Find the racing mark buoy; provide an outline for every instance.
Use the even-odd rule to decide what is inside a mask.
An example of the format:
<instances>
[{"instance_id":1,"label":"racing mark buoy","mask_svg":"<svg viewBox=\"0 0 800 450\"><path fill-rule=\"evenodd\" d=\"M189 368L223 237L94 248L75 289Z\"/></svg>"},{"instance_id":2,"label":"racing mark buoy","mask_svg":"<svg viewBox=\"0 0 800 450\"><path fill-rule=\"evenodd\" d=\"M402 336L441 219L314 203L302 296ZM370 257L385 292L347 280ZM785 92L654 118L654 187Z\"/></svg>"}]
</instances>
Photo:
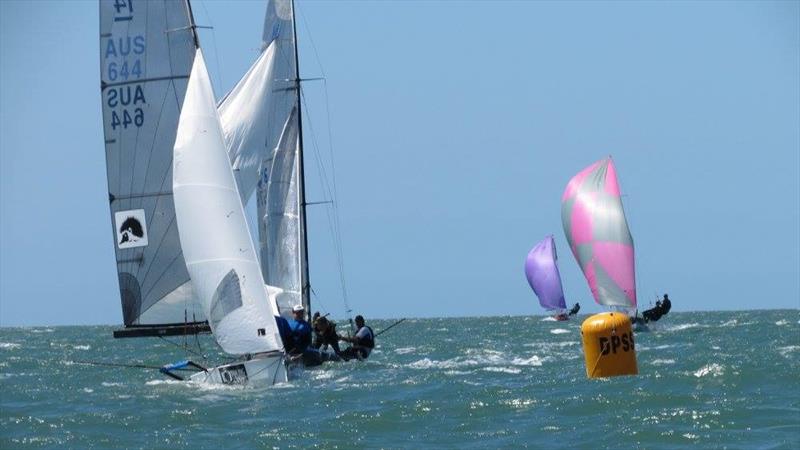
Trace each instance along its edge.
<instances>
[{"instance_id":1,"label":"racing mark buoy","mask_svg":"<svg viewBox=\"0 0 800 450\"><path fill-rule=\"evenodd\" d=\"M633 334L629 317L625 314L620 312L607 312L594 315L586 319L581 326L581 332L586 364L587 377L594 378L638 374Z\"/></svg>"}]
</instances>

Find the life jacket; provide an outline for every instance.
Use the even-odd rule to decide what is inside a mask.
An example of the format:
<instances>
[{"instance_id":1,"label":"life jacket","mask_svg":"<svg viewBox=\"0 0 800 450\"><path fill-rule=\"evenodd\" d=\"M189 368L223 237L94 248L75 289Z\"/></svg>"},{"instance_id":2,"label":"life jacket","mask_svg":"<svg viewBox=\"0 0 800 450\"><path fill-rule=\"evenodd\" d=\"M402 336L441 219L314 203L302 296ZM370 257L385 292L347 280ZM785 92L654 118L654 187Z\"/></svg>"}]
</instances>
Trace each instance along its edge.
<instances>
[{"instance_id":1,"label":"life jacket","mask_svg":"<svg viewBox=\"0 0 800 450\"><path fill-rule=\"evenodd\" d=\"M363 328L365 328L369 331L369 335L362 338L360 338L360 342L359 346L365 347L373 350L375 344L374 339L374 333L371 327L365 325Z\"/></svg>"}]
</instances>

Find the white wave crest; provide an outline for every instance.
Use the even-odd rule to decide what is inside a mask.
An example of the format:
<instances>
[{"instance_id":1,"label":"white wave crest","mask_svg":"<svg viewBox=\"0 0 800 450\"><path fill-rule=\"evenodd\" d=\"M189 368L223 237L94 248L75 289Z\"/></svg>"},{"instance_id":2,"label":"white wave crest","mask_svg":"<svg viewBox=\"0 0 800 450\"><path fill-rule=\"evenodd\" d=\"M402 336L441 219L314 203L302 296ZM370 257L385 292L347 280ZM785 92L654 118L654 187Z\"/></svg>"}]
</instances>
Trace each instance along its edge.
<instances>
[{"instance_id":1,"label":"white wave crest","mask_svg":"<svg viewBox=\"0 0 800 450\"><path fill-rule=\"evenodd\" d=\"M75 345L74 344L73 349L78 350L88 350L92 347L89 345Z\"/></svg>"},{"instance_id":2,"label":"white wave crest","mask_svg":"<svg viewBox=\"0 0 800 450\"><path fill-rule=\"evenodd\" d=\"M656 359L652 361L653 366L654 365L668 365L675 364L675 360L673 359Z\"/></svg>"},{"instance_id":3,"label":"white wave crest","mask_svg":"<svg viewBox=\"0 0 800 450\"><path fill-rule=\"evenodd\" d=\"M777 350L783 357L788 357L790 353L799 351L800 350L800 346L794 345L789 345L791 346L778 347Z\"/></svg>"},{"instance_id":4,"label":"white wave crest","mask_svg":"<svg viewBox=\"0 0 800 450\"><path fill-rule=\"evenodd\" d=\"M788 321L784 319L785 320L780 320L776 322L775 323L776 326L783 326L788 325Z\"/></svg>"},{"instance_id":5,"label":"white wave crest","mask_svg":"<svg viewBox=\"0 0 800 450\"><path fill-rule=\"evenodd\" d=\"M511 367L486 367L481 370L483 370L489 372L505 373L512 374L517 374L521 373L521 370L517 368Z\"/></svg>"},{"instance_id":6,"label":"white wave crest","mask_svg":"<svg viewBox=\"0 0 800 450\"><path fill-rule=\"evenodd\" d=\"M570 331L566 329L561 328L551 329L550 332L552 334L561 334L570 333Z\"/></svg>"},{"instance_id":7,"label":"white wave crest","mask_svg":"<svg viewBox=\"0 0 800 450\"><path fill-rule=\"evenodd\" d=\"M416 351L416 348L414 347L402 347L404 348L399 348L395 350L395 353L398 354L405 354L412 353Z\"/></svg>"},{"instance_id":8,"label":"white wave crest","mask_svg":"<svg viewBox=\"0 0 800 450\"><path fill-rule=\"evenodd\" d=\"M694 372L694 376L700 378L700 377L709 376L715 377L722 376L724 372L724 368L719 364L713 363L702 367L698 370Z\"/></svg>"},{"instance_id":9,"label":"white wave crest","mask_svg":"<svg viewBox=\"0 0 800 450\"><path fill-rule=\"evenodd\" d=\"M536 355L534 355L527 359L518 358L514 358L510 363L517 366L542 366L543 360Z\"/></svg>"},{"instance_id":10,"label":"white wave crest","mask_svg":"<svg viewBox=\"0 0 800 450\"><path fill-rule=\"evenodd\" d=\"M33 333L51 333L55 331L54 329L50 328L47 328L43 329L34 329L30 331Z\"/></svg>"},{"instance_id":11,"label":"white wave crest","mask_svg":"<svg viewBox=\"0 0 800 450\"><path fill-rule=\"evenodd\" d=\"M698 323L692 323L688 324L683 324L670 327L667 328L666 331L680 331L693 328L694 328L702 326Z\"/></svg>"},{"instance_id":12,"label":"white wave crest","mask_svg":"<svg viewBox=\"0 0 800 450\"><path fill-rule=\"evenodd\" d=\"M14 349L19 348L22 346L21 345L16 343L12 343L0 342L0 349Z\"/></svg>"},{"instance_id":13,"label":"white wave crest","mask_svg":"<svg viewBox=\"0 0 800 450\"><path fill-rule=\"evenodd\" d=\"M551 316L547 316L540 320L543 322L554 322L557 320L553 317Z\"/></svg>"}]
</instances>

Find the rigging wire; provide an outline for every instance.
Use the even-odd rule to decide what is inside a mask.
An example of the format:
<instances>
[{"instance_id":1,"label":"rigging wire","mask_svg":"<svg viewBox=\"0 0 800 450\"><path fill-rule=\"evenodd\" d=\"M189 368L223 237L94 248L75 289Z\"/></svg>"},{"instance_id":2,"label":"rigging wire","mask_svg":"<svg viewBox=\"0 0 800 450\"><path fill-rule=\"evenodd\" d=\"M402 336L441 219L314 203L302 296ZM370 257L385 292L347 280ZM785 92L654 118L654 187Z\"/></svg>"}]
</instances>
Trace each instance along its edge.
<instances>
[{"instance_id":1,"label":"rigging wire","mask_svg":"<svg viewBox=\"0 0 800 450\"><path fill-rule=\"evenodd\" d=\"M304 15L296 9L300 15L313 50L323 79L328 140L330 155L331 177L328 178L320 153L317 137L312 124L304 90L300 89L301 96L306 115L319 173L322 179L322 184L328 195L328 199L333 200L331 208L326 208L326 214L330 227L339 270L343 301L348 318L353 325L350 316L352 311L349 305L345 276L343 247L342 243L338 204L336 200L338 196L336 179L335 158L331 124L330 105L326 76L318 51L307 21Z\"/></svg>"},{"instance_id":2,"label":"rigging wire","mask_svg":"<svg viewBox=\"0 0 800 450\"><path fill-rule=\"evenodd\" d=\"M209 23L209 27L211 30L212 39L211 39L215 57L217 68L217 74L218 92L222 92L221 91L223 87L222 74L222 67L220 63L219 53L217 47L215 31L213 24L211 20L211 15L209 14L205 5L206 1L200 1L200 3L203 8L206 15L206 19Z\"/></svg>"}]
</instances>

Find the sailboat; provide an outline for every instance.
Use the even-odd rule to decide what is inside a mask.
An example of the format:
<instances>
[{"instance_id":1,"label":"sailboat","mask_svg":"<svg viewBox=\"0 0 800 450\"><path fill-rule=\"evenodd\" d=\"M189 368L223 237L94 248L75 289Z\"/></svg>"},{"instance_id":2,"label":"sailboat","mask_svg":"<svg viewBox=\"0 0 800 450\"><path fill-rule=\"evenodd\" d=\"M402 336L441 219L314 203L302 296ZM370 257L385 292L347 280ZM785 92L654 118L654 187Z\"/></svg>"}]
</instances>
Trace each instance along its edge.
<instances>
[{"instance_id":1,"label":"sailboat","mask_svg":"<svg viewBox=\"0 0 800 450\"><path fill-rule=\"evenodd\" d=\"M264 381L275 384L287 380L286 359L274 316L288 313L290 306L301 302L310 313L302 155L302 139L293 2L286 0L268 4L262 51L251 69L220 104L216 105L188 0L143 2L100 0L101 83L108 182L117 267L125 329L113 332L115 337L173 336L211 332L221 348L239 361L210 369L189 360L163 367L162 373L182 380L174 371L191 367L199 371L191 379L230 384ZM243 204L258 189L260 252L256 252L246 221ZM294 62L286 62L290 50Z\"/></svg>"},{"instance_id":2,"label":"sailboat","mask_svg":"<svg viewBox=\"0 0 800 450\"><path fill-rule=\"evenodd\" d=\"M634 246L622 205L616 169L611 158L607 157L582 170L569 181L562 197L562 224L571 250L587 281L595 301L599 304L631 314L635 309L637 304L635 278L634 253Z\"/></svg>"},{"instance_id":3,"label":"sailboat","mask_svg":"<svg viewBox=\"0 0 800 450\"><path fill-rule=\"evenodd\" d=\"M551 234L535 245L528 254L525 264L525 272L528 282L537 296L542 307L553 314L553 318L560 321L569 320L566 311L566 302L563 290L560 274L557 263L557 257L554 239Z\"/></svg>"}]
</instances>

